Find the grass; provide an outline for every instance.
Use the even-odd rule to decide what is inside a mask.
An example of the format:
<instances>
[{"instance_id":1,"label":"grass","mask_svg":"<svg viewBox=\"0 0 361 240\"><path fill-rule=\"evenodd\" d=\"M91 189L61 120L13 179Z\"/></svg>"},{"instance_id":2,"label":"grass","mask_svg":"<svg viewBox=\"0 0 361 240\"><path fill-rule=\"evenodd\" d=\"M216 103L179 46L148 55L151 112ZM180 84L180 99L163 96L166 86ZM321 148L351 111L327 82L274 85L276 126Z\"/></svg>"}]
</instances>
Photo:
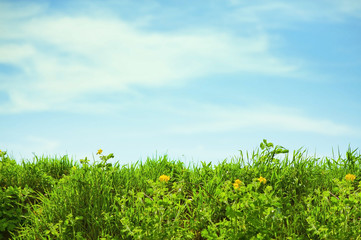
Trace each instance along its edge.
<instances>
[{"instance_id":1,"label":"grass","mask_svg":"<svg viewBox=\"0 0 361 240\"><path fill-rule=\"evenodd\" d=\"M66 156L59 158L37 157L31 162L23 162L19 165L4 152L0 152L0 239L183 239L361 239L361 186L360 182L361 168L361 154L349 148L344 159L340 154L337 159L326 158L320 159L308 157L303 150L294 151L291 158L287 150L264 140L257 151L246 153L215 165L203 162L198 165L185 166L183 162L171 160L166 156L126 165L108 163L114 154L105 155L99 150L99 161L90 164L88 159L82 159L78 162L71 160Z\"/></svg>"}]
</instances>

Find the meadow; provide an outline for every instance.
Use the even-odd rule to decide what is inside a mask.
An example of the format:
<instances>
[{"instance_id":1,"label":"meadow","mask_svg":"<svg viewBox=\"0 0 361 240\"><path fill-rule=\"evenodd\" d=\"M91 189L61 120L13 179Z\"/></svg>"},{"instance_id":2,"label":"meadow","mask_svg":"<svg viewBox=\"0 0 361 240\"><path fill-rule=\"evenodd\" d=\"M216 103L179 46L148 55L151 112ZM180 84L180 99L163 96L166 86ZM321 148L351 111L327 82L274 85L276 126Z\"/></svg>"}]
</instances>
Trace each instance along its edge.
<instances>
[{"instance_id":1,"label":"meadow","mask_svg":"<svg viewBox=\"0 0 361 240\"><path fill-rule=\"evenodd\" d=\"M343 158L341 154L332 158L323 158L309 157L303 149L295 150L291 156L287 149L263 140L258 149L250 153L240 151L240 155L216 164L203 162L187 166L181 161L169 159L167 155L121 166L118 162L109 163L115 157L112 153L106 154L99 150L96 155L100 159L91 162L86 158L79 161L71 160L68 156L58 157L35 156L33 160L18 163L4 151L0 151L0 239L168 239L361 239L361 154L355 150L349 149Z\"/></svg>"}]
</instances>

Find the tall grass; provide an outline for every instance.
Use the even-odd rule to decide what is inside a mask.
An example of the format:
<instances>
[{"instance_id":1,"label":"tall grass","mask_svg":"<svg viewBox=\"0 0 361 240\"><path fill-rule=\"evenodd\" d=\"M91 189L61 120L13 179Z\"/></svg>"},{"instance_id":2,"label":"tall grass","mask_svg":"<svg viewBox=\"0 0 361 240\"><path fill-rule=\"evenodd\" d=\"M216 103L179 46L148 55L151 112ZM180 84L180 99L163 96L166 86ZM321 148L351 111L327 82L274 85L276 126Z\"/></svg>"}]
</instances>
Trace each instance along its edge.
<instances>
[{"instance_id":1,"label":"tall grass","mask_svg":"<svg viewBox=\"0 0 361 240\"><path fill-rule=\"evenodd\" d=\"M34 161L18 164L7 156L5 151L0 153L0 234L3 238L22 239L347 239L361 239L361 187L360 183L361 167L361 155L355 150L348 149L345 159L339 154L338 159L308 157L303 150L294 151L290 158L288 150L264 140L257 151L244 153L215 165L203 162L186 166L182 162L169 159L167 155L140 162L121 166L117 161L114 165L108 162L114 155L99 154L99 161L90 164L86 158L77 163L66 156L60 158L37 157ZM169 182L166 178L160 178L161 175L170 176Z\"/></svg>"}]
</instances>

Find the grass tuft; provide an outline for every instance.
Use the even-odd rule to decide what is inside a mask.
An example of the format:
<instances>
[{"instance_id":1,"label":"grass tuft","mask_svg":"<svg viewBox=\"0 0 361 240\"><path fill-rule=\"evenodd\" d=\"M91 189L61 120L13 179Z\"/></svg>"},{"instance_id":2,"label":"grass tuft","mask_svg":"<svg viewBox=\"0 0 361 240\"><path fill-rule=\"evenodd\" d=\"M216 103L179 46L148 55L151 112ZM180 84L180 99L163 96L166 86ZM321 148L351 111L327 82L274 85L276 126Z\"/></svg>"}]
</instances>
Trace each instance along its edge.
<instances>
[{"instance_id":1,"label":"grass tuft","mask_svg":"<svg viewBox=\"0 0 361 240\"><path fill-rule=\"evenodd\" d=\"M308 157L305 150L299 149L289 157L289 151L281 146L263 140L259 148L251 153L240 151L240 155L214 165L204 162L186 167L181 161L170 160L167 155L121 166L118 162L108 163L114 157L113 153L105 154L100 148L97 153L99 161L90 164L88 159L81 159L79 163L65 156L61 157L37 157L32 161L17 163L4 152L0 152L0 239L174 239L361 239L361 155L355 150L348 149L344 158L339 154L337 158L322 158Z\"/></svg>"}]
</instances>

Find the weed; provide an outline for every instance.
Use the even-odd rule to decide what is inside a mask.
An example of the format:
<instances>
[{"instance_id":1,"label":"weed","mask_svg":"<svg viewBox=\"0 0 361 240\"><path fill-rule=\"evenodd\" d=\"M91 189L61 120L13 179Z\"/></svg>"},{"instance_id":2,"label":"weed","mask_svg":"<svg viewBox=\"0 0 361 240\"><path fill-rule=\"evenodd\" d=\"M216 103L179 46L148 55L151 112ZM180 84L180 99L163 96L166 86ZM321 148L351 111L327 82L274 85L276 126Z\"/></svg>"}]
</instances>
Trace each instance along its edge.
<instances>
[{"instance_id":1,"label":"weed","mask_svg":"<svg viewBox=\"0 0 361 240\"><path fill-rule=\"evenodd\" d=\"M179 161L169 160L167 155L137 163L120 166L119 162L109 163L110 159L114 158L114 154L104 154L102 149L97 150L98 161L91 164L87 158L81 159L79 164L65 156L60 158L36 157L33 162L23 162L19 165L4 152L0 152L0 238L29 239L278 239L361 239L361 184L359 179L361 172L361 155L354 150L348 149L345 159L339 154L338 159L307 157L304 150L294 151L290 159L287 149L263 140L258 150L244 154L241 150L239 155L215 165L206 162L186 167Z\"/></svg>"}]
</instances>

